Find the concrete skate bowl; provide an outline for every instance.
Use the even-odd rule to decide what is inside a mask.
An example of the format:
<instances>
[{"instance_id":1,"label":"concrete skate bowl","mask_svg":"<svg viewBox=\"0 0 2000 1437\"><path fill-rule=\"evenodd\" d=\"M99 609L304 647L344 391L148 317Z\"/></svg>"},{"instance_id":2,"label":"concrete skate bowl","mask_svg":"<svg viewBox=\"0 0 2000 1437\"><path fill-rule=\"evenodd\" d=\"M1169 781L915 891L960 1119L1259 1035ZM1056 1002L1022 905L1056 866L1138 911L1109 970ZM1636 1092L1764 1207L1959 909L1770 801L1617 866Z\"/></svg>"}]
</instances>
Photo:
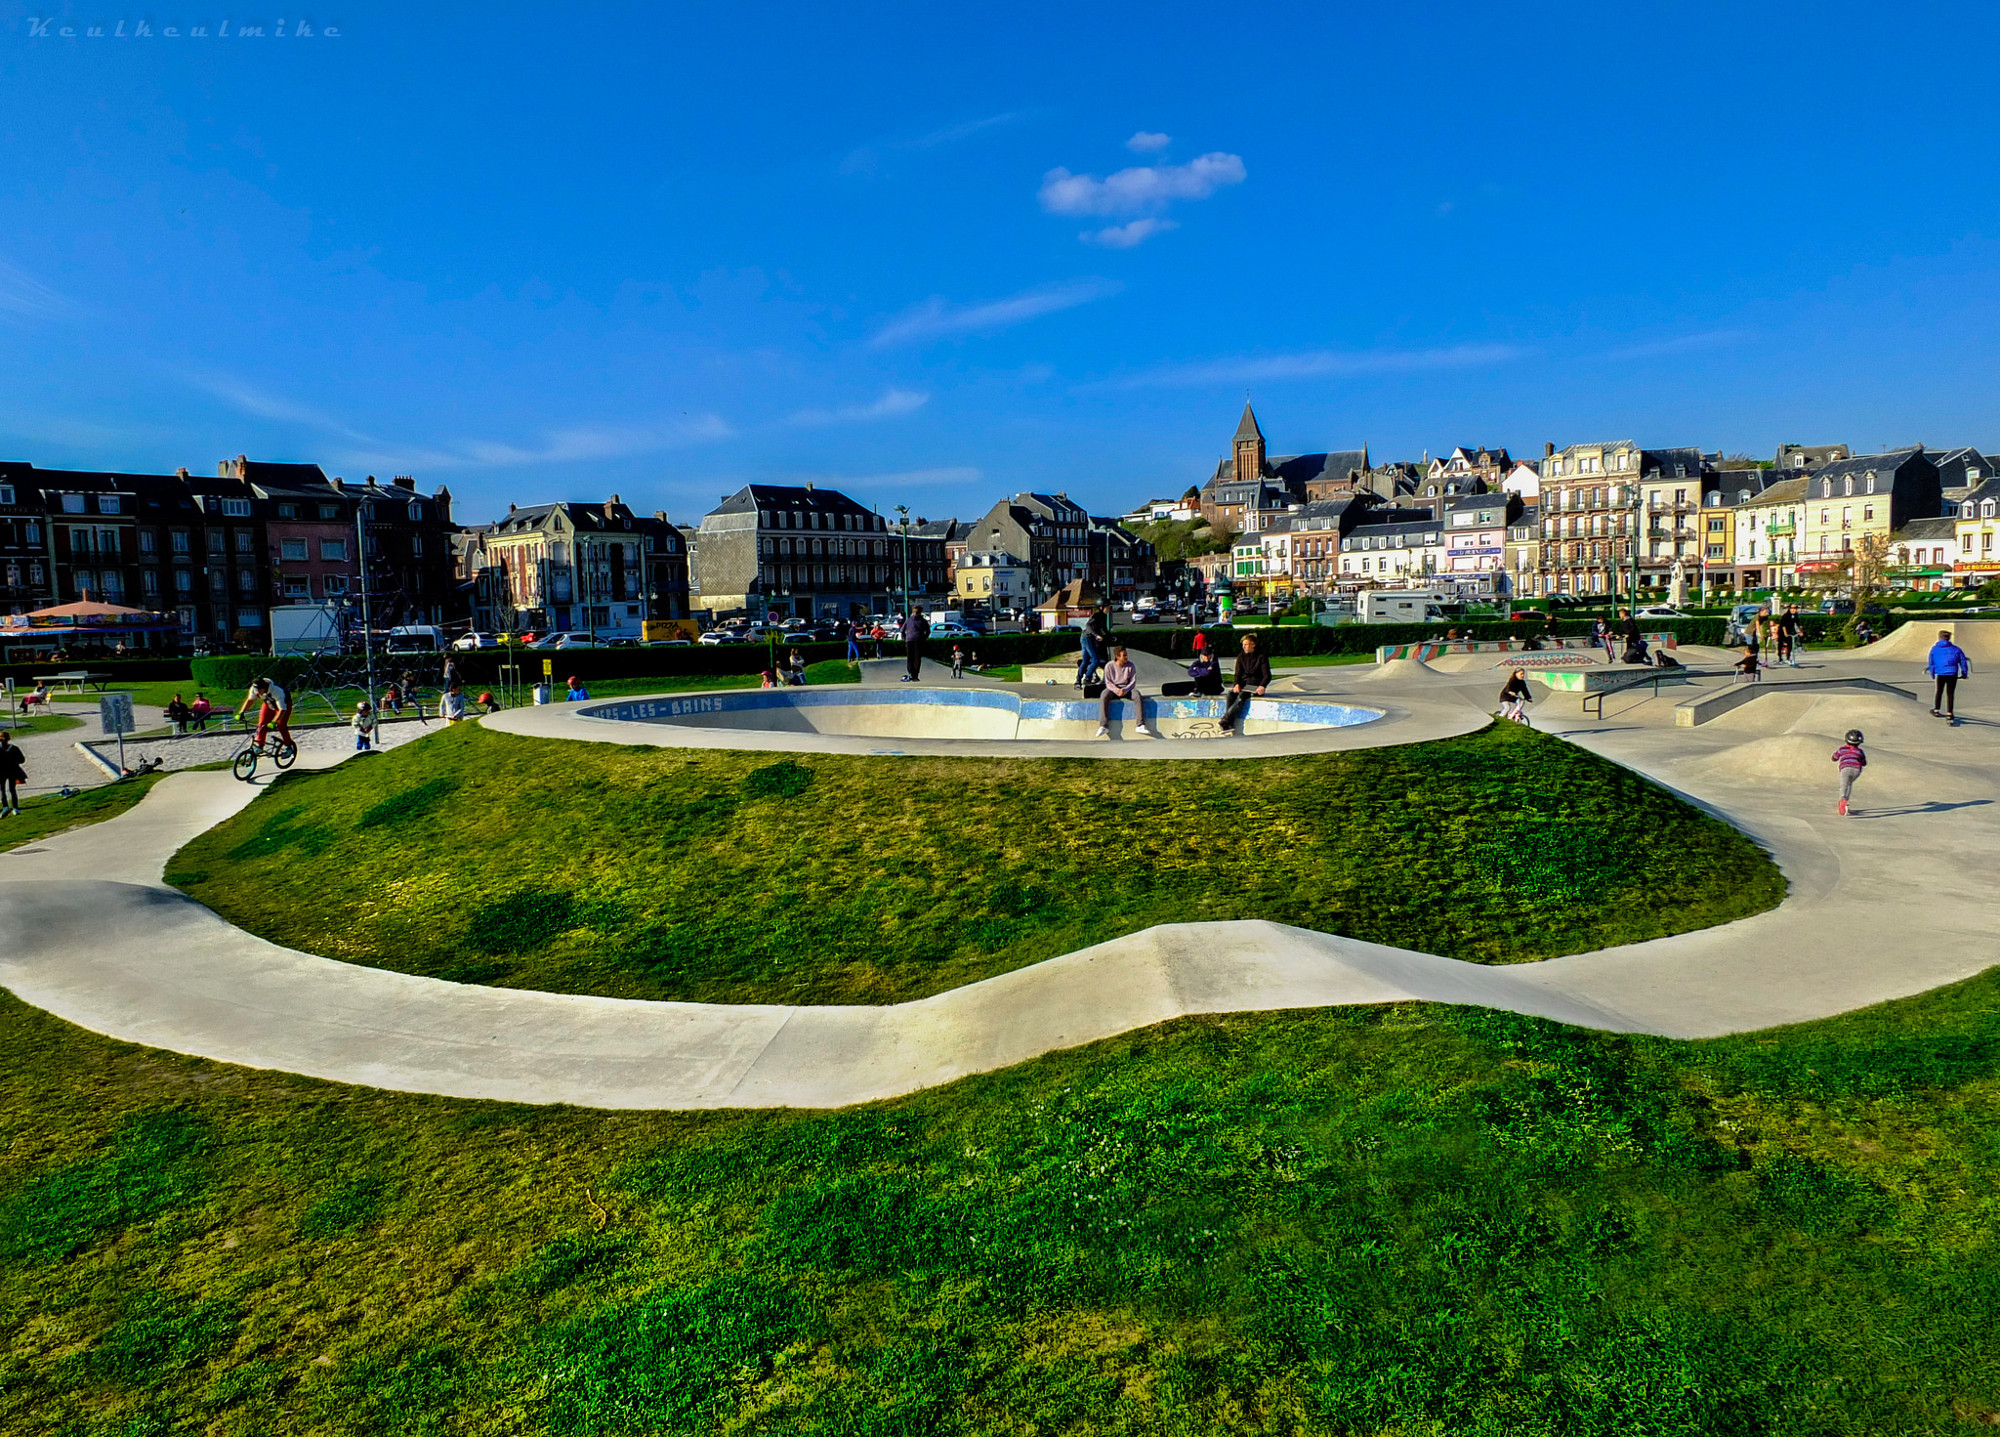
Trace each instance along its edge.
<instances>
[{"instance_id":1,"label":"concrete skate bowl","mask_svg":"<svg viewBox=\"0 0 2000 1437\"><path fill-rule=\"evenodd\" d=\"M607 702L578 708L577 717L607 724L634 723L713 731L834 735L876 738L1006 741L1093 739L1099 724L1099 704L1084 699L1044 699L1005 690L829 687L822 688L755 690L694 696L667 696ZM1374 723L1386 717L1386 710L1308 698L1253 699L1238 726L1245 736L1301 733ZM1165 739L1217 738L1224 705L1218 698L1165 698L1143 695L1145 719ZM1131 702L1113 704L1113 730L1132 730L1136 716Z\"/></svg>"}]
</instances>

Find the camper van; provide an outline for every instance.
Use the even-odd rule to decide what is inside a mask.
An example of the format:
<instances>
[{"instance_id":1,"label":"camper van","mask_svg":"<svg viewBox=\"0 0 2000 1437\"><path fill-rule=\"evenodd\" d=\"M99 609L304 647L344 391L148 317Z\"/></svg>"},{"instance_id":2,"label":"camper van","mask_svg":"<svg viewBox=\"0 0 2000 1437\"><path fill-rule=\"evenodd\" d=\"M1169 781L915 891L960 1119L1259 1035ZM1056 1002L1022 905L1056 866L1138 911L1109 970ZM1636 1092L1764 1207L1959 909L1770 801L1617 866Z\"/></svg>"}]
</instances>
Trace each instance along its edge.
<instances>
[{"instance_id":1,"label":"camper van","mask_svg":"<svg viewBox=\"0 0 2000 1437\"><path fill-rule=\"evenodd\" d=\"M1370 590L1361 592L1357 597L1357 617L1362 623L1425 622L1449 617L1446 606L1451 603L1447 596L1433 591L1410 591Z\"/></svg>"}]
</instances>

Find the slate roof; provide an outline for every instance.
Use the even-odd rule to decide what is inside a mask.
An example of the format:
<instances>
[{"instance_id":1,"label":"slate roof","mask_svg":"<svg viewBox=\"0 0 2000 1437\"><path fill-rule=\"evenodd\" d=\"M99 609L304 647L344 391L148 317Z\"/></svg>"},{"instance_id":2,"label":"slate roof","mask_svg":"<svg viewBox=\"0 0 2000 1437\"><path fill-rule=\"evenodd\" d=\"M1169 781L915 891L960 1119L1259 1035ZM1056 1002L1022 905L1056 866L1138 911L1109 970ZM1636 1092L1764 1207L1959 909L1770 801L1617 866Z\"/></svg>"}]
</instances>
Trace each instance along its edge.
<instances>
[{"instance_id":1,"label":"slate roof","mask_svg":"<svg viewBox=\"0 0 2000 1437\"><path fill-rule=\"evenodd\" d=\"M1956 517L1933 517L1912 520L1905 524L1898 537L1916 541L1951 540L1955 535Z\"/></svg>"},{"instance_id":2,"label":"slate roof","mask_svg":"<svg viewBox=\"0 0 2000 1437\"><path fill-rule=\"evenodd\" d=\"M1247 402L1234 437L1238 441L1248 438L1262 440L1263 436L1255 418L1251 405Z\"/></svg>"},{"instance_id":3,"label":"slate roof","mask_svg":"<svg viewBox=\"0 0 2000 1437\"><path fill-rule=\"evenodd\" d=\"M815 487L753 484L744 486L708 512L713 515L774 510L816 511L830 513L871 513L868 509L838 490Z\"/></svg>"},{"instance_id":4,"label":"slate roof","mask_svg":"<svg viewBox=\"0 0 2000 1437\"><path fill-rule=\"evenodd\" d=\"M1845 460L1832 461L1813 471L1809 478L1812 484L1831 479L1839 486L1839 481L1848 476L1860 477L1870 472L1883 476L1893 476L1915 461L1930 462L1929 457L1918 447L1914 447L1877 454L1855 456Z\"/></svg>"}]
</instances>

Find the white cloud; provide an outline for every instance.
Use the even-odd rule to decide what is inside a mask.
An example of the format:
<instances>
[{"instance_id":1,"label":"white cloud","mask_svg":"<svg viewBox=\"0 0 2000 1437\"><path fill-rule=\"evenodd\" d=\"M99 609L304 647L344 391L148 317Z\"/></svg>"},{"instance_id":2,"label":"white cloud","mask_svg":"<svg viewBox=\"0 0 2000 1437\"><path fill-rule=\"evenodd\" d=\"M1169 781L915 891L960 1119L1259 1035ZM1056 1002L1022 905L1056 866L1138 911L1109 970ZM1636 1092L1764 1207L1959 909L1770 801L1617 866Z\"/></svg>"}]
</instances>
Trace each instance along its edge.
<instances>
[{"instance_id":1,"label":"white cloud","mask_svg":"<svg viewBox=\"0 0 2000 1437\"><path fill-rule=\"evenodd\" d=\"M1109 248L1127 249L1135 247L1157 233L1178 228L1177 222L1156 217L1146 217L1125 224L1082 233L1079 238L1086 242Z\"/></svg>"},{"instance_id":2,"label":"white cloud","mask_svg":"<svg viewBox=\"0 0 2000 1437\"><path fill-rule=\"evenodd\" d=\"M841 174L874 174L880 165L883 151L923 151L956 144L989 130L1008 125L1027 117L1031 111L1017 109L950 125L910 138L876 140L852 150L839 162L838 169Z\"/></svg>"},{"instance_id":3,"label":"white cloud","mask_svg":"<svg viewBox=\"0 0 2000 1437\"><path fill-rule=\"evenodd\" d=\"M545 431L537 440L510 442L481 439L456 440L436 448L400 447L391 442L372 442L369 448L340 456L350 466L396 469L448 469L478 467L513 467L522 465L600 460L659 451L733 436L735 431L719 416L704 413L665 425L631 426L573 426Z\"/></svg>"},{"instance_id":4,"label":"white cloud","mask_svg":"<svg viewBox=\"0 0 2000 1437\"><path fill-rule=\"evenodd\" d=\"M1081 305L1114 294L1122 287L1113 281L1087 279L1035 287L1002 299L954 306L936 295L885 324L869 342L872 348L884 348L927 341L948 336L1005 328L1034 318Z\"/></svg>"},{"instance_id":5,"label":"white cloud","mask_svg":"<svg viewBox=\"0 0 2000 1437\"><path fill-rule=\"evenodd\" d=\"M1125 142L1127 148L1137 153L1154 153L1164 149L1171 143L1170 137L1163 133L1141 131L1136 133Z\"/></svg>"},{"instance_id":6,"label":"white cloud","mask_svg":"<svg viewBox=\"0 0 2000 1437\"><path fill-rule=\"evenodd\" d=\"M545 430L537 439L510 441L474 438L435 444L406 444L369 435L314 407L265 392L226 375L183 375L184 380L254 417L301 425L349 441L333 459L341 467L385 471L499 467L605 459L655 451L732 436L735 430L715 414L690 414L669 423L644 425L573 425Z\"/></svg>"},{"instance_id":7,"label":"white cloud","mask_svg":"<svg viewBox=\"0 0 2000 1437\"><path fill-rule=\"evenodd\" d=\"M332 416L306 405L267 393L231 376L220 374L185 374L181 377L191 385L221 399L241 412L257 417L299 424L361 443L375 443L372 439Z\"/></svg>"},{"instance_id":8,"label":"white cloud","mask_svg":"<svg viewBox=\"0 0 2000 1437\"><path fill-rule=\"evenodd\" d=\"M1744 343L1755 337L1751 331L1736 329L1725 329L1692 334L1669 339L1624 347L1607 352L1603 358L1616 361L1633 360L1665 356Z\"/></svg>"},{"instance_id":9,"label":"white cloud","mask_svg":"<svg viewBox=\"0 0 2000 1437\"><path fill-rule=\"evenodd\" d=\"M951 466L858 476L813 476L814 482L831 487L856 489L970 485L983 481L983 470L970 466Z\"/></svg>"},{"instance_id":10,"label":"white cloud","mask_svg":"<svg viewBox=\"0 0 2000 1437\"><path fill-rule=\"evenodd\" d=\"M1220 187L1242 183L1247 173L1239 156L1215 151L1181 165L1137 166L1118 171L1103 180L1093 175L1077 175L1060 166L1046 173L1039 193L1040 203L1047 212L1070 215L1134 215L1161 210L1175 201L1204 199Z\"/></svg>"},{"instance_id":11,"label":"white cloud","mask_svg":"<svg viewBox=\"0 0 2000 1437\"><path fill-rule=\"evenodd\" d=\"M1122 389L1153 387L1189 387L1314 377L1409 372L1478 367L1501 363L1523 356L1529 351L1509 345L1461 345L1435 349L1355 351L1313 351L1263 356L1240 356L1182 365L1165 366L1103 383L1100 387Z\"/></svg>"},{"instance_id":12,"label":"white cloud","mask_svg":"<svg viewBox=\"0 0 2000 1437\"><path fill-rule=\"evenodd\" d=\"M869 404L834 408L811 408L798 411L788 417L787 424L808 427L863 422L896 417L911 413L925 405L930 397L928 393L892 388L885 391L881 397Z\"/></svg>"},{"instance_id":13,"label":"white cloud","mask_svg":"<svg viewBox=\"0 0 2000 1437\"><path fill-rule=\"evenodd\" d=\"M0 259L0 313L31 320L58 318L72 312L77 308L74 302L7 261Z\"/></svg>"}]
</instances>

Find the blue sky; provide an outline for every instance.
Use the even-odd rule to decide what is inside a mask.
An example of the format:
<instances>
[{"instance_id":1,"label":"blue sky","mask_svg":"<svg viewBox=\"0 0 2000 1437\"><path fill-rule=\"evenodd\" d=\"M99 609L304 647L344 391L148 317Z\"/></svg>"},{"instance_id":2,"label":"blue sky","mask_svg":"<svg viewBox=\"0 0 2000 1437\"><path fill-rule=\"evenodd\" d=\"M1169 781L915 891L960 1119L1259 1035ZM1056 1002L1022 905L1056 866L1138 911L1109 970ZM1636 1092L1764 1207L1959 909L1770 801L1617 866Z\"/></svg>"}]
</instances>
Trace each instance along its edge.
<instances>
[{"instance_id":1,"label":"blue sky","mask_svg":"<svg viewBox=\"0 0 2000 1437\"><path fill-rule=\"evenodd\" d=\"M970 516L1014 488L1063 489L1105 511L1199 481L1224 449L1248 390L1275 452L1368 445L1385 459L1483 442L1516 450L1608 437L1768 454L1780 441L2000 446L1996 128L1983 71L2000 19L1992 7L999 6L528 6L224 10L207 1L0 4L0 456L52 466L203 470L238 452L450 485L468 521L532 499L622 497L687 522L744 481L840 483L867 503Z\"/></svg>"}]
</instances>

